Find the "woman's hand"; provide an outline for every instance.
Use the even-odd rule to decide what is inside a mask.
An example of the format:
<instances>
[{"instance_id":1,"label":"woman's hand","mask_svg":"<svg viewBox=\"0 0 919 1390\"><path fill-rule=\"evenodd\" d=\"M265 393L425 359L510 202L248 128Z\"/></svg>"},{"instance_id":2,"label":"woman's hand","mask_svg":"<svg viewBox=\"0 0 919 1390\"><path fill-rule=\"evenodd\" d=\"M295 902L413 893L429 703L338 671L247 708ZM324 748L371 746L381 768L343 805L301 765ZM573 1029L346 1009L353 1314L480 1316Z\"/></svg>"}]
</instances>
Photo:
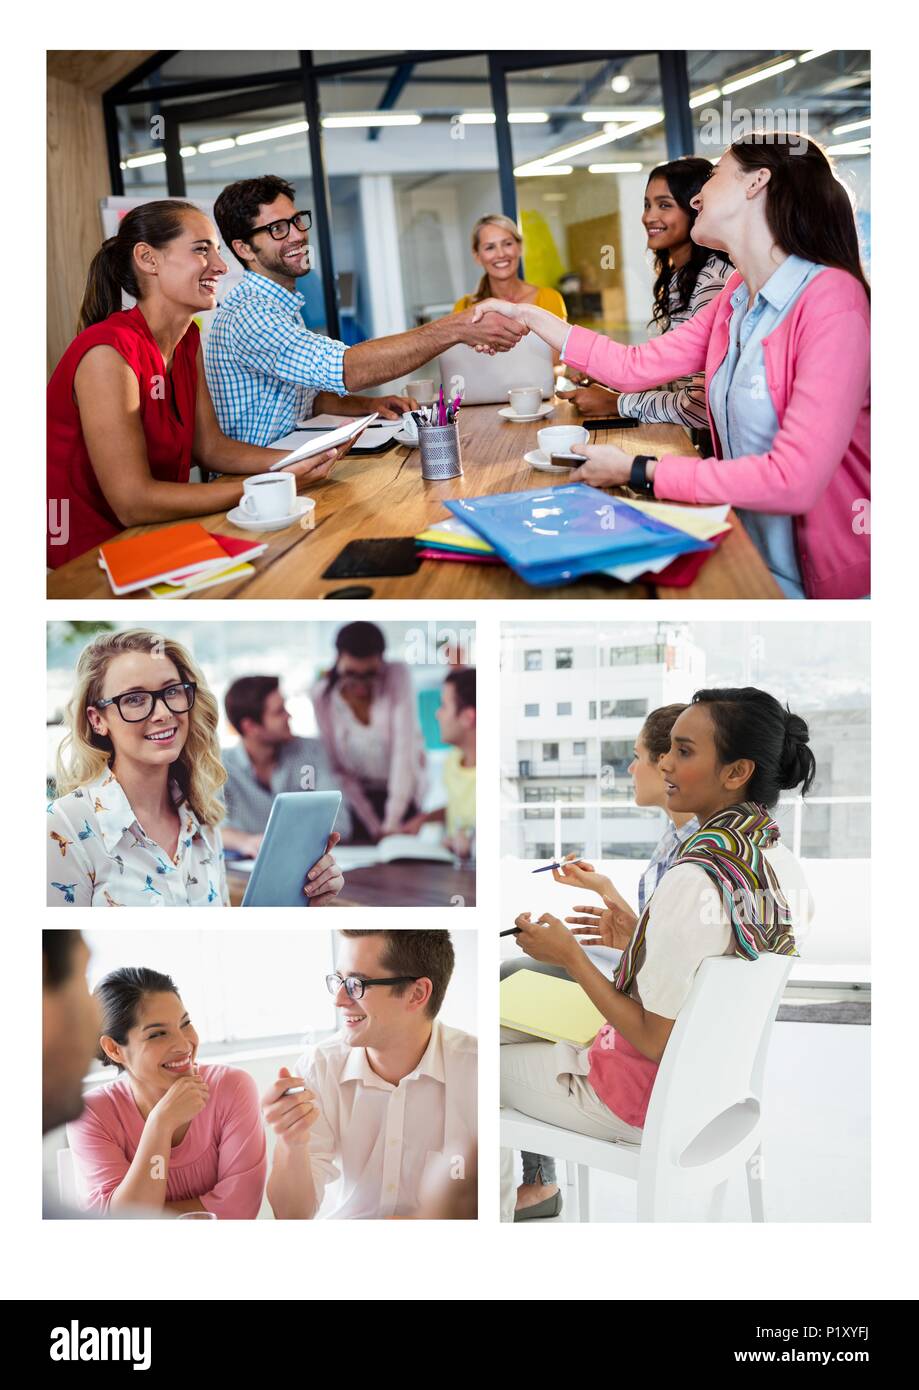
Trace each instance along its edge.
<instances>
[{"instance_id":1,"label":"woman's hand","mask_svg":"<svg viewBox=\"0 0 919 1390\"><path fill-rule=\"evenodd\" d=\"M568 855L563 860L559 868L551 870L554 881L563 885L595 892L602 897L611 892L613 886L610 879L596 871L593 866L574 855Z\"/></svg>"},{"instance_id":2,"label":"woman's hand","mask_svg":"<svg viewBox=\"0 0 919 1390\"><path fill-rule=\"evenodd\" d=\"M149 1119L168 1128L170 1133L192 1120L207 1104L209 1093L207 1086L196 1070L192 1074L179 1077L151 1110Z\"/></svg>"},{"instance_id":3,"label":"woman's hand","mask_svg":"<svg viewBox=\"0 0 919 1390\"><path fill-rule=\"evenodd\" d=\"M518 929L517 944L523 951L534 959L545 963L565 966L579 948L576 939L559 919L545 913L534 923L529 912L524 912L515 919L515 925Z\"/></svg>"},{"instance_id":4,"label":"woman's hand","mask_svg":"<svg viewBox=\"0 0 919 1390\"><path fill-rule=\"evenodd\" d=\"M588 461L578 468L576 474L577 480L599 487L609 487L627 484L630 478L633 458L614 445L579 445L573 447L571 452L585 457ZM648 476L651 477L652 465L648 464Z\"/></svg>"},{"instance_id":5,"label":"woman's hand","mask_svg":"<svg viewBox=\"0 0 919 1390\"><path fill-rule=\"evenodd\" d=\"M488 313L494 312L521 324L525 324L524 313L527 306L521 303L516 303L495 298L487 298L472 305L471 323L477 323Z\"/></svg>"},{"instance_id":6,"label":"woman's hand","mask_svg":"<svg viewBox=\"0 0 919 1390\"><path fill-rule=\"evenodd\" d=\"M619 393L603 386L595 384L579 388L568 397L582 415L589 417L612 418L618 417L618 403Z\"/></svg>"},{"instance_id":7,"label":"woman's hand","mask_svg":"<svg viewBox=\"0 0 919 1390\"><path fill-rule=\"evenodd\" d=\"M309 871L303 891L313 906L325 905L332 899L340 894L344 886L344 878L340 867L332 856L331 852L341 839L341 835L333 831L329 837L324 854Z\"/></svg>"},{"instance_id":8,"label":"woman's hand","mask_svg":"<svg viewBox=\"0 0 919 1390\"><path fill-rule=\"evenodd\" d=\"M575 905L574 912L582 915L566 917L565 922L572 924L572 934L580 939L582 946L597 945L619 950L626 949L638 919L630 909L621 906L611 899L604 896L604 909L591 905Z\"/></svg>"}]
</instances>

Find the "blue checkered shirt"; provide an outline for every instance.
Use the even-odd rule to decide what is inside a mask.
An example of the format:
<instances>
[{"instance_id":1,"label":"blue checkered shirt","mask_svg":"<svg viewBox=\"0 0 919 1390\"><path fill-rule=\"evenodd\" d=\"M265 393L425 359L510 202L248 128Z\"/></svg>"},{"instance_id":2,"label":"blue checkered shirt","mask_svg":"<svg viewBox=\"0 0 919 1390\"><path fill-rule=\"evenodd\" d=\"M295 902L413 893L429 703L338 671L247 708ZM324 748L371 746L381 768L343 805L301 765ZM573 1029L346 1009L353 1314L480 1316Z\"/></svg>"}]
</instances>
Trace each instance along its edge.
<instances>
[{"instance_id":1,"label":"blue checkered shirt","mask_svg":"<svg viewBox=\"0 0 919 1390\"><path fill-rule=\"evenodd\" d=\"M299 292L287 290L264 275L249 271L216 309L204 349L206 376L221 430L231 438L263 447L293 431L299 418L309 417L315 396L320 390L346 395L343 361L347 344L308 330L299 312L306 300Z\"/></svg>"},{"instance_id":2,"label":"blue checkered shirt","mask_svg":"<svg viewBox=\"0 0 919 1390\"><path fill-rule=\"evenodd\" d=\"M641 877L639 884L639 914L642 913L660 880L672 865L686 840L700 828L698 819L694 816L678 829L668 817L668 826L655 848L653 852L647 869Z\"/></svg>"}]
</instances>

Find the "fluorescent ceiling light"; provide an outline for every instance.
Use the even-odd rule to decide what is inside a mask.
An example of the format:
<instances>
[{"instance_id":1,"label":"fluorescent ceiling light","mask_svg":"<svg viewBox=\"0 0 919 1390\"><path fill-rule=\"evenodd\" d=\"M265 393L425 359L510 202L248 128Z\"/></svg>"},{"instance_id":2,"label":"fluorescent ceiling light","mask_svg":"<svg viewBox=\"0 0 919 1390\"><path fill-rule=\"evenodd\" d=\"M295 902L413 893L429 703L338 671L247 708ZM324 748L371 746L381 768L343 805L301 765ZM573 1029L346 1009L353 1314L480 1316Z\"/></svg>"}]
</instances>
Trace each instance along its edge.
<instances>
[{"instance_id":1,"label":"fluorescent ceiling light","mask_svg":"<svg viewBox=\"0 0 919 1390\"><path fill-rule=\"evenodd\" d=\"M642 109L593 110L582 113L582 120L589 122L614 122L619 123L639 121L653 114L649 108Z\"/></svg>"},{"instance_id":2,"label":"fluorescent ceiling light","mask_svg":"<svg viewBox=\"0 0 919 1390\"><path fill-rule=\"evenodd\" d=\"M522 165L514 169L514 176L518 178L559 175L570 175L573 171L573 165L553 165L549 166L538 164L533 165Z\"/></svg>"},{"instance_id":3,"label":"fluorescent ceiling light","mask_svg":"<svg viewBox=\"0 0 919 1390\"><path fill-rule=\"evenodd\" d=\"M126 168L136 168L154 164L162 163L166 161L166 155L163 151L129 158L126 162Z\"/></svg>"},{"instance_id":4,"label":"fluorescent ceiling light","mask_svg":"<svg viewBox=\"0 0 919 1390\"><path fill-rule=\"evenodd\" d=\"M378 113L358 114L324 117L321 122L324 128L361 128L381 126L415 126L422 123L422 116L416 113Z\"/></svg>"},{"instance_id":5,"label":"fluorescent ceiling light","mask_svg":"<svg viewBox=\"0 0 919 1390\"><path fill-rule=\"evenodd\" d=\"M829 154L867 155L871 153L871 146L870 137L861 140L841 143L825 147L825 152Z\"/></svg>"},{"instance_id":6,"label":"fluorescent ceiling light","mask_svg":"<svg viewBox=\"0 0 919 1390\"><path fill-rule=\"evenodd\" d=\"M722 84L722 93L726 95L742 89L773 76L788 70L797 64L797 59L791 58L769 66L758 71Z\"/></svg>"},{"instance_id":7,"label":"fluorescent ceiling light","mask_svg":"<svg viewBox=\"0 0 919 1390\"><path fill-rule=\"evenodd\" d=\"M540 124L549 122L549 114L544 112L510 112L508 116L509 123L534 124Z\"/></svg>"},{"instance_id":8,"label":"fluorescent ceiling light","mask_svg":"<svg viewBox=\"0 0 919 1390\"><path fill-rule=\"evenodd\" d=\"M290 135L302 133L308 130L308 123L304 121L298 121L265 129L246 133L237 137L236 142L240 146L284 137Z\"/></svg>"},{"instance_id":9,"label":"fluorescent ceiling light","mask_svg":"<svg viewBox=\"0 0 919 1390\"><path fill-rule=\"evenodd\" d=\"M193 145L181 146L179 153L182 158L189 158L193 156L197 153L197 148Z\"/></svg>"},{"instance_id":10,"label":"fluorescent ceiling light","mask_svg":"<svg viewBox=\"0 0 919 1390\"><path fill-rule=\"evenodd\" d=\"M199 144L198 149L199 153L209 153L232 148L235 146L235 140L231 138L224 138L203 142Z\"/></svg>"},{"instance_id":11,"label":"fluorescent ceiling light","mask_svg":"<svg viewBox=\"0 0 919 1390\"><path fill-rule=\"evenodd\" d=\"M641 162L632 162L628 163L601 163L588 165L588 172L592 174L617 173L638 172L642 170L643 166Z\"/></svg>"},{"instance_id":12,"label":"fluorescent ceiling light","mask_svg":"<svg viewBox=\"0 0 919 1390\"><path fill-rule=\"evenodd\" d=\"M694 96L691 96L689 103L690 109L694 109L718 98L721 94L721 88L715 87L701 92Z\"/></svg>"},{"instance_id":13,"label":"fluorescent ceiling light","mask_svg":"<svg viewBox=\"0 0 919 1390\"><path fill-rule=\"evenodd\" d=\"M476 112L463 112L458 115L458 119L461 124L494 124L496 120L495 113L491 111L478 111Z\"/></svg>"},{"instance_id":14,"label":"fluorescent ceiling light","mask_svg":"<svg viewBox=\"0 0 919 1390\"><path fill-rule=\"evenodd\" d=\"M859 129L867 127L871 125L871 118L867 118L862 120L846 123L832 129L832 135L841 135Z\"/></svg>"},{"instance_id":15,"label":"fluorescent ceiling light","mask_svg":"<svg viewBox=\"0 0 919 1390\"><path fill-rule=\"evenodd\" d=\"M803 63L810 61L832 51L833 50L811 50L799 55L798 62Z\"/></svg>"}]
</instances>

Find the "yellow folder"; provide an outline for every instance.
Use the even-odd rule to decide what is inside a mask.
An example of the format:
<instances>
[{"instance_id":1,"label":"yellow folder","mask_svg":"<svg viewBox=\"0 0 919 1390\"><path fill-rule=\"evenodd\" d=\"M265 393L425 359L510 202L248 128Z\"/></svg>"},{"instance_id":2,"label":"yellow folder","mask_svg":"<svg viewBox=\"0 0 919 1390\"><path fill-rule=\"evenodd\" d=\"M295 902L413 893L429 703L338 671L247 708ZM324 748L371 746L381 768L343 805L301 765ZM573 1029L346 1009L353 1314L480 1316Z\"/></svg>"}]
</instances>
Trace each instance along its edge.
<instances>
[{"instance_id":1,"label":"yellow folder","mask_svg":"<svg viewBox=\"0 0 919 1390\"><path fill-rule=\"evenodd\" d=\"M565 1041L580 1045L591 1043L606 1020L580 986L573 982L523 968L500 983L501 1025L555 1042Z\"/></svg>"}]
</instances>

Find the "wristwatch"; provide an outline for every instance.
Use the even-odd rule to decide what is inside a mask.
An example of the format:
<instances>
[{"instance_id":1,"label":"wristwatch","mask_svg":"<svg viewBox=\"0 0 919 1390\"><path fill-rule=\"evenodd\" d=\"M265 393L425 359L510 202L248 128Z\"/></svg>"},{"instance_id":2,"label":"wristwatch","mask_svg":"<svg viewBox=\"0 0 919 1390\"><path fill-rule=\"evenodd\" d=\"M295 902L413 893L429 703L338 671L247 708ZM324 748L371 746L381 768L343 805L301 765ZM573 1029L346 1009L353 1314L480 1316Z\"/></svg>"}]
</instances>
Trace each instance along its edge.
<instances>
[{"instance_id":1,"label":"wristwatch","mask_svg":"<svg viewBox=\"0 0 919 1390\"><path fill-rule=\"evenodd\" d=\"M658 462L657 457L640 455L633 458L629 480L629 487L643 496L654 497L653 480L647 477L647 464L651 462Z\"/></svg>"}]
</instances>

